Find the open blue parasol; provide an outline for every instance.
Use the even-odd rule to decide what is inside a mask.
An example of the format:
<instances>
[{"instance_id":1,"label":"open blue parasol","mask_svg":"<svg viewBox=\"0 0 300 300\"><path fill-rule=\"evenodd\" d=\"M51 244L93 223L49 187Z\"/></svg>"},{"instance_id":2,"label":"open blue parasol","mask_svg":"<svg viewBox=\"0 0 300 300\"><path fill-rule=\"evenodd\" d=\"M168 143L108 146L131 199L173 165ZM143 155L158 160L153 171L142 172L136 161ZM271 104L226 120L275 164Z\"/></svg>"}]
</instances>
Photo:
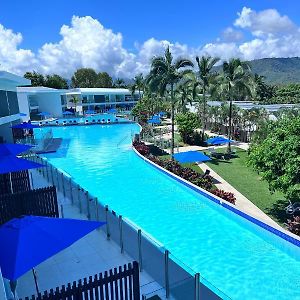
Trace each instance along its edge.
<instances>
[{"instance_id":1,"label":"open blue parasol","mask_svg":"<svg viewBox=\"0 0 300 300\"><path fill-rule=\"evenodd\" d=\"M178 161L181 163L186 163L201 162L208 161L212 159L199 151L185 151L187 152L182 152L174 154L173 157Z\"/></svg>"}]
</instances>

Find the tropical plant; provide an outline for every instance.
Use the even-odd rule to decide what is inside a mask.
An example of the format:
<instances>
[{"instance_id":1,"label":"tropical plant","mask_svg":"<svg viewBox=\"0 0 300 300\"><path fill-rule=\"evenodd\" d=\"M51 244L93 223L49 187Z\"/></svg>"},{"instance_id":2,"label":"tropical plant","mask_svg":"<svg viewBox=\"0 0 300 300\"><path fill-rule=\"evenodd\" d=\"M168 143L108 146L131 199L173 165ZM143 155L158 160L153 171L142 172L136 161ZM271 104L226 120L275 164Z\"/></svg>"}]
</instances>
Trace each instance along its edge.
<instances>
[{"instance_id":1,"label":"tropical plant","mask_svg":"<svg viewBox=\"0 0 300 300\"><path fill-rule=\"evenodd\" d=\"M174 93L175 94L176 104L176 109L178 112L185 113L188 111L187 106L188 104L192 105L193 98L192 95L193 85L192 87L191 80L189 79L187 79L177 85L177 86Z\"/></svg>"},{"instance_id":2,"label":"tropical plant","mask_svg":"<svg viewBox=\"0 0 300 300\"><path fill-rule=\"evenodd\" d=\"M35 71L31 72L27 72L24 74L24 78L31 80L31 86L45 86L45 79L43 75Z\"/></svg>"},{"instance_id":3,"label":"tropical plant","mask_svg":"<svg viewBox=\"0 0 300 300\"><path fill-rule=\"evenodd\" d=\"M245 98L253 95L255 90L255 86L253 83L249 65L239 59L233 58L229 62L225 61L223 64L222 72L219 78L220 82L218 86L218 92L224 96L229 102L229 109L228 132L228 138L231 139L232 137L232 104L233 100L236 100L241 98ZM228 151L231 151L231 145L232 144L228 143Z\"/></svg>"},{"instance_id":4,"label":"tropical plant","mask_svg":"<svg viewBox=\"0 0 300 300\"><path fill-rule=\"evenodd\" d=\"M72 95L70 100L68 101L72 103L73 103L75 107L74 110L76 116L77 113L77 105L80 101L79 97L78 97L74 95Z\"/></svg>"},{"instance_id":5,"label":"tropical plant","mask_svg":"<svg viewBox=\"0 0 300 300\"><path fill-rule=\"evenodd\" d=\"M196 60L198 69L196 73L196 81L194 85L193 96L194 99L199 99L202 104L200 104L201 109L198 110L202 112L202 140L204 140L204 136L206 127L207 111L207 94L211 85L216 74L215 72L212 72L214 66L218 63L220 59L215 57L207 56L202 56L200 59L197 55ZM198 97L197 87L200 87L202 95L201 101Z\"/></svg>"},{"instance_id":6,"label":"tropical plant","mask_svg":"<svg viewBox=\"0 0 300 300\"><path fill-rule=\"evenodd\" d=\"M54 75L46 75L45 79L45 83L44 86L46 87L58 89L68 89L68 85L67 80L56 74L52 74Z\"/></svg>"},{"instance_id":7,"label":"tropical plant","mask_svg":"<svg viewBox=\"0 0 300 300\"><path fill-rule=\"evenodd\" d=\"M269 189L272 191L278 190L284 193L286 198L294 202L300 201L300 138L299 134L300 130L300 116L292 118L285 118L276 122L269 122L262 128L257 131L255 135L259 137L252 140L250 149L249 162L261 175L269 184Z\"/></svg>"},{"instance_id":8,"label":"tropical plant","mask_svg":"<svg viewBox=\"0 0 300 300\"><path fill-rule=\"evenodd\" d=\"M118 78L114 81L113 87L114 86L116 88L125 88L127 87L125 82L124 79Z\"/></svg>"},{"instance_id":9,"label":"tropical plant","mask_svg":"<svg viewBox=\"0 0 300 300\"><path fill-rule=\"evenodd\" d=\"M97 78L96 87L101 88L111 88L113 85L113 81L111 76L106 72L100 72L97 74Z\"/></svg>"},{"instance_id":10,"label":"tropical plant","mask_svg":"<svg viewBox=\"0 0 300 300\"><path fill-rule=\"evenodd\" d=\"M198 128L200 124L199 120L196 114L191 112L187 112L185 113L181 113L177 114L175 119L178 127L178 130L181 136L184 143L188 143L196 128Z\"/></svg>"},{"instance_id":11,"label":"tropical plant","mask_svg":"<svg viewBox=\"0 0 300 300\"><path fill-rule=\"evenodd\" d=\"M151 64L151 69L150 73L147 78L147 82L151 90L158 91L167 98L169 93L170 97L169 97L171 104L171 136L172 134L171 143L171 154L175 153L174 152L174 131L175 109L175 97L174 92L177 84L183 79L185 75L193 73L191 69L187 69L187 67L193 67L193 63L189 60L184 58L177 59L175 62L169 48L167 47L164 56L158 56L153 58Z\"/></svg>"},{"instance_id":12,"label":"tropical plant","mask_svg":"<svg viewBox=\"0 0 300 300\"><path fill-rule=\"evenodd\" d=\"M129 88L131 92L132 96L134 95L137 90L139 94L139 99L142 99L142 91L144 90L145 84L143 76L143 74L138 74L140 75L135 76L133 84L132 84Z\"/></svg>"}]
</instances>

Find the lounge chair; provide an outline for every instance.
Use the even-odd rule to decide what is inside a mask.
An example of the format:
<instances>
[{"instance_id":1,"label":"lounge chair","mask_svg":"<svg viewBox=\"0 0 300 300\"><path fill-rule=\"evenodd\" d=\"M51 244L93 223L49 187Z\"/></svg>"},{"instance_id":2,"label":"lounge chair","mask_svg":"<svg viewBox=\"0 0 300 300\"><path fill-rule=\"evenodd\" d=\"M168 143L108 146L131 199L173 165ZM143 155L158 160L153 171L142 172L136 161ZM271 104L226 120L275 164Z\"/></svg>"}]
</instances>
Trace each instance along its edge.
<instances>
[{"instance_id":1,"label":"lounge chair","mask_svg":"<svg viewBox=\"0 0 300 300\"><path fill-rule=\"evenodd\" d=\"M101 123L101 120L99 119L98 118L97 123Z\"/></svg>"},{"instance_id":2,"label":"lounge chair","mask_svg":"<svg viewBox=\"0 0 300 300\"><path fill-rule=\"evenodd\" d=\"M112 121L109 119L107 119L107 123L110 123Z\"/></svg>"}]
</instances>

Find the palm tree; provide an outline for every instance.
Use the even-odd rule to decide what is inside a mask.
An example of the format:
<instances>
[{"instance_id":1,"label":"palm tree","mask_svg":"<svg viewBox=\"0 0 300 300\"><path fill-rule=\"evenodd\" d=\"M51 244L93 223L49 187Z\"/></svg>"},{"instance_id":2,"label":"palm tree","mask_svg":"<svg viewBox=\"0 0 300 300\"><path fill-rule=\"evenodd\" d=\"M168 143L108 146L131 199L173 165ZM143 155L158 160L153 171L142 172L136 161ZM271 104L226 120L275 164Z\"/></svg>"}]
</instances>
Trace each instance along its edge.
<instances>
[{"instance_id":1,"label":"palm tree","mask_svg":"<svg viewBox=\"0 0 300 300\"><path fill-rule=\"evenodd\" d=\"M138 91L139 95L139 99L141 99L142 98L141 91L145 90L144 89L145 84L144 79L142 73L134 77L134 82L130 87L130 91L131 89L132 97L134 95L135 91Z\"/></svg>"},{"instance_id":2,"label":"palm tree","mask_svg":"<svg viewBox=\"0 0 300 300\"><path fill-rule=\"evenodd\" d=\"M193 88L191 84L191 82L189 79L179 84L178 85L176 88L175 93L177 105L177 110L183 113L187 112L187 110L186 105L188 104L192 105L193 98L192 95Z\"/></svg>"},{"instance_id":3,"label":"palm tree","mask_svg":"<svg viewBox=\"0 0 300 300\"><path fill-rule=\"evenodd\" d=\"M74 110L76 116L77 113L77 105L80 101L80 99L76 96L73 95L69 101L69 102L73 103L75 107Z\"/></svg>"},{"instance_id":4,"label":"palm tree","mask_svg":"<svg viewBox=\"0 0 300 300\"><path fill-rule=\"evenodd\" d=\"M121 78L117 78L114 82L114 87L119 88L125 88L126 86L124 79Z\"/></svg>"},{"instance_id":5,"label":"palm tree","mask_svg":"<svg viewBox=\"0 0 300 300\"><path fill-rule=\"evenodd\" d=\"M223 71L220 77L219 92L225 96L229 102L229 115L228 138L231 139L232 137L232 101L238 99L239 96L245 97L253 95L255 89L255 85L253 82L250 71L250 67L247 63L243 62L239 59L234 58L227 62L225 61L223 64ZM231 152L231 145L232 144L228 143L228 151Z\"/></svg>"},{"instance_id":6,"label":"palm tree","mask_svg":"<svg viewBox=\"0 0 300 300\"><path fill-rule=\"evenodd\" d=\"M213 68L220 59L216 57L206 56L202 56L200 59L197 55L196 60L198 68L196 75L196 81L194 85L194 89L193 94L194 99L197 98L198 94L197 90L199 86L200 87L202 94L202 105L203 103L202 110L202 140L204 140L204 136L206 127L206 120L207 116L206 112L207 104L207 93L212 82L212 80L216 75L216 73L212 73Z\"/></svg>"},{"instance_id":7,"label":"palm tree","mask_svg":"<svg viewBox=\"0 0 300 300\"><path fill-rule=\"evenodd\" d=\"M171 110L171 150L172 158L173 160L174 148L174 138L175 100L174 91L177 84L183 79L185 75L193 73L191 69L186 69L186 67L193 67L193 63L189 60L184 58L177 59L176 61L173 61L173 57L170 51L169 47L167 47L164 56L153 57L151 65L151 70L147 80L150 89L158 91L163 95L170 94Z\"/></svg>"}]
</instances>

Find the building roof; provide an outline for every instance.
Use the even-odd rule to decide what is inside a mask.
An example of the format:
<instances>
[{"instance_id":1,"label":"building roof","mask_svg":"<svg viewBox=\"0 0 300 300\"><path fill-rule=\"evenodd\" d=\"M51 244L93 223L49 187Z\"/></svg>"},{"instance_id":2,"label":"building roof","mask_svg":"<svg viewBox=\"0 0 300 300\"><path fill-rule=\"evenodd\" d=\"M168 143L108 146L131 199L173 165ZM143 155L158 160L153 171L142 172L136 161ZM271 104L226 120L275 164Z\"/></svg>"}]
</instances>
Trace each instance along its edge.
<instances>
[{"instance_id":1,"label":"building roof","mask_svg":"<svg viewBox=\"0 0 300 300\"><path fill-rule=\"evenodd\" d=\"M129 89L119 88L75 88L77 89L72 89L68 90L68 93L77 92L86 94L90 93L91 94L127 94L131 94L131 92Z\"/></svg>"},{"instance_id":2,"label":"building roof","mask_svg":"<svg viewBox=\"0 0 300 300\"><path fill-rule=\"evenodd\" d=\"M59 89L56 89L47 87L40 86L38 87L18 87L17 90L18 93L33 93L31 94L40 93L64 93L68 90Z\"/></svg>"},{"instance_id":3,"label":"building roof","mask_svg":"<svg viewBox=\"0 0 300 300\"><path fill-rule=\"evenodd\" d=\"M13 84L16 86L25 85L31 85L31 81L21 76L16 75L12 73L5 71L0 71L0 81L4 81L8 83Z\"/></svg>"}]
</instances>

